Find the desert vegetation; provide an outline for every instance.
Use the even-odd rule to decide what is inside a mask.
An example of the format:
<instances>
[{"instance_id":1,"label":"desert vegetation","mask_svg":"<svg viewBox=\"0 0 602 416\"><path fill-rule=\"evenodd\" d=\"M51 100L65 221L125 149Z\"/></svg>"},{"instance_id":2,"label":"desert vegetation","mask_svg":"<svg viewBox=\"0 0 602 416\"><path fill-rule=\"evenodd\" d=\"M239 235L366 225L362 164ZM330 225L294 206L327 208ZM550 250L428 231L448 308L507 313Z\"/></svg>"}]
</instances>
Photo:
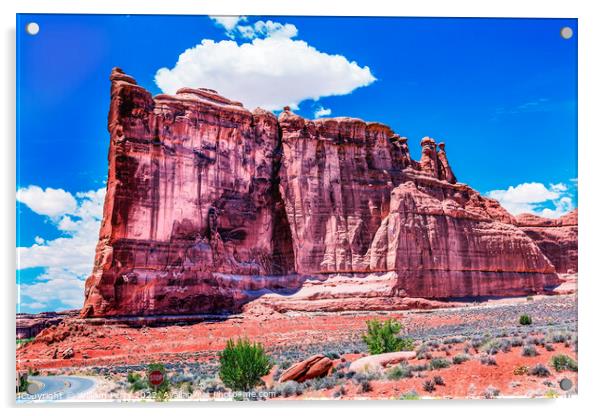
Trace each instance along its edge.
<instances>
[{"instance_id":1,"label":"desert vegetation","mask_svg":"<svg viewBox=\"0 0 602 416\"><path fill-rule=\"evenodd\" d=\"M414 342L412 338L398 336L404 325L393 319L389 319L382 322L377 319L366 321L367 328L367 332L361 336L368 348L370 354L377 354L400 351L410 351L414 349Z\"/></svg>"}]
</instances>

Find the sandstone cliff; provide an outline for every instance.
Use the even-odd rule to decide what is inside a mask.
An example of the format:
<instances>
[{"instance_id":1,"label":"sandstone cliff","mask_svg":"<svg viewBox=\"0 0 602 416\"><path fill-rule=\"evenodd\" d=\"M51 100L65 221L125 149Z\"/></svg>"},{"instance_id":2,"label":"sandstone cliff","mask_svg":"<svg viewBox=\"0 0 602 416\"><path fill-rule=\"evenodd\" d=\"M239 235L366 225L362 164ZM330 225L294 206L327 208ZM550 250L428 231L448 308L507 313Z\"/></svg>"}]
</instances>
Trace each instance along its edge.
<instances>
[{"instance_id":1,"label":"sandstone cliff","mask_svg":"<svg viewBox=\"0 0 602 416\"><path fill-rule=\"evenodd\" d=\"M577 273L578 269L578 209L575 210L557 219L549 219L529 214L522 214L517 217L518 225L528 236L532 238L542 251L554 265L558 273Z\"/></svg>"},{"instance_id":2,"label":"sandstone cliff","mask_svg":"<svg viewBox=\"0 0 602 416\"><path fill-rule=\"evenodd\" d=\"M373 298L392 303L403 297L445 298L539 293L558 283L554 267L535 242L498 203L457 182L446 155L444 144L427 137L422 140L422 159L417 162L410 158L407 140L384 125L350 118L306 120L285 109L278 118L262 109L251 111L211 90L184 88L172 96L162 94L154 97L118 68L111 73L111 86L109 170L103 220L93 273L86 282L84 316L218 313L239 310L243 304L255 298L275 295L298 299L309 287L316 288L306 300L358 298L364 306ZM363 290L361 282L380 282Z\"/></svg>"}]
</instances>

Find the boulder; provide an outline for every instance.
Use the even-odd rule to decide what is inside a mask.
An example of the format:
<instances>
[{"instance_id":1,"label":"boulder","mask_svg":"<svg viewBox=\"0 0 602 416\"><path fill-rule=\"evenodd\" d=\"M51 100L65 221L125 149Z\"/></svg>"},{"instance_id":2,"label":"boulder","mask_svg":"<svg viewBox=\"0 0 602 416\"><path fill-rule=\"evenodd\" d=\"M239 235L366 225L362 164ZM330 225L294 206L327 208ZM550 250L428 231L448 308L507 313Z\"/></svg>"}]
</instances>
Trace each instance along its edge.
<instances>
[{"instance_id":1,"label":"boulder","mask_svg":"<svg viewBox=\"0 0 602 416\"><path fill-rule=\"evenodd\" d=\"M378 372L390 365L397 364L403 361L407 361L416 357L416 352L412 351L402 351L398 352L394 352L372 355L360 358L352 362L348 370L360 373L373 372Z\"/></svg>"},{"instance_id":2,"label":"boulder","mask_svg":"<svg viewBox=\"0 0 602 416\"><path fill-rule=\"evenodd\" d=\"M280 383L293 380L294 381L301 382L318 377L321 377L327 375L333 365L332 360L325 356L320 354L311 357L301 362L295 364L286 370L279 379Z\"/></svg>"}]
</instances>

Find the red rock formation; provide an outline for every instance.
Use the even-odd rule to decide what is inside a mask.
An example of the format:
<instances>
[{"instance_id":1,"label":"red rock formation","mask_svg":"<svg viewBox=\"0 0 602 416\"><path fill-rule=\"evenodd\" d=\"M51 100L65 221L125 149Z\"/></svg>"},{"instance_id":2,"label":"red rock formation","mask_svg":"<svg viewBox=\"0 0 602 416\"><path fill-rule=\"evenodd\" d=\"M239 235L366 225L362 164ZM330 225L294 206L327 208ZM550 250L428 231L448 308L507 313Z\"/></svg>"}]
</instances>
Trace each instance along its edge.
<instances>
[{"instance_id":1,"label":"red rock formation","mask_svg":"<svg viewBox=\"0 0 602 416\"><path fill-rule=\"evenodd\" d=\"M557 219L549 219L530 214L522 214L516 217L519 226L528 236L532 238L542 251L554 265L558 273L577 273L578 269L578 209L575 210Z\"/></svg>"},{"instance_id":2,"label":"red rock formation","mask_svg":"<svg viewBox=\"0 0 602 416\"><path fill-rule=\"evenodd\" d=\"M332 360L325 356L320 354L309 357L309 358L303 361L295 364L286 370L279 379L279 383L294 380L292 381L303 382L318 377L325 376L333 366Z\"/></svg>"},{"instance_id":3,"label":"red rock formation","mask_svg":"<svg viewBox=\"0 0 602 416\"><path fill-rule=\"evenodd\" d=\"M558 282L553 267L529 237L515 225L516 220L495 201L484 198L466 185L456 183L443 147L437 155L434 139L423 138L423 156L420 162L411 161L407 142L385 125L348 118L306 120L285 109L278 118L258 108L252 112L209 89L182 88L173 96L161 94L154 97L118 68L111 73L109 173L103 219L93 273L86 282L84 316L214 313L239 310L244 303L268 293L303 293L308 281L328 286L333 274L352 280L380 274L388 282L368 291L357 290L357 285L346 285L348 290L317 290L306 302L332 296L340 300L355 296L357 306L378 298L377 304L394 304L404 296L440 298L534 293Z\"/></svg>"},{"instance_id":4,"label":"red rock formation","mask_svg":"<svg viewBox=\"0 0 602 416\"><path fill-rule=\"evenodd\" d=\"M154 98L130 77L116 68L112 73L111 104L109 119L110 142L107 193L94 270L86 285L86 300L83 313L88 316L198 312L215 312L232 309L238 301L235 289L254 291L269 283L274 287L294 282L295 278L269 277L285 275L293 269L290 241L282 202L273 176L278 156L278 127L275 115L259 109L252 112L210 90L180 89L175 96L159 95ZM240 276L262 276L251 281Z\"/></svg>"}]
</instances>

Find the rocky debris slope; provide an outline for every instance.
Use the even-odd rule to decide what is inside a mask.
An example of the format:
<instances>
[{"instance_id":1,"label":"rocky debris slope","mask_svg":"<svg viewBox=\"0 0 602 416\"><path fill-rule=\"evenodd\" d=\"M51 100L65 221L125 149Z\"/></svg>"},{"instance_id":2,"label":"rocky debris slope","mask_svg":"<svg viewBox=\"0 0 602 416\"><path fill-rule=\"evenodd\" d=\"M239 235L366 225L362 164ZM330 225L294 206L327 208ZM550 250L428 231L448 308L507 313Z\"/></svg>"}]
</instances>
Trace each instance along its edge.
<instances>
[{"instance_id":1,"label":"rocky debris slope","mask_svg":"<svg viewBox=\"0 0 602 416\"><path fill-rule=\"evenodd\" d=\"M517 221L519 226L539 247L552 263L555 267L558 273L567 273L572 274L578 272L578 209L575 210L557 219L549 219L530 214L522 214L517 217Z\"/></svg>"},{"instance_id":2,"label":"rocky debris slope","mask_svg":"<svg viewBox=\"0 0 602 416\"><path fill-rule=\"evenodd\" d=\"M105 206L93 273L86 282L83 316L147 315L233 312L254 299L272 296L293 300L295 310L316 310L312 303L339 301L337 308L345 308L345 299L354 299L348 307L403 303L407 298L444 298L539 293L559 283L554 267L538 247L498 203L457 182L443 144L424 137L420 162L411 159L406 138L400 137L385 125L349 118L306 120L285 108L278 118L262 109L251 111L209 89L182 88L174 95L152 95L117 67L111 75L109 170Z\"/></svg>"},{"instance_id":3,"label":"rocky debris slope","mask_svg":"<svg viewBox=\"0 0 602 416\"><path fill-rule=\"evenodd\" d=\"M77 316L80 311L74 310L67 310L69 311L55 312L44 312L35 314L21 313L17 313L16 320L16 339L27 339L32 338L45 329L60 323L66 318Z\"/></svg>"}]
</instances>

